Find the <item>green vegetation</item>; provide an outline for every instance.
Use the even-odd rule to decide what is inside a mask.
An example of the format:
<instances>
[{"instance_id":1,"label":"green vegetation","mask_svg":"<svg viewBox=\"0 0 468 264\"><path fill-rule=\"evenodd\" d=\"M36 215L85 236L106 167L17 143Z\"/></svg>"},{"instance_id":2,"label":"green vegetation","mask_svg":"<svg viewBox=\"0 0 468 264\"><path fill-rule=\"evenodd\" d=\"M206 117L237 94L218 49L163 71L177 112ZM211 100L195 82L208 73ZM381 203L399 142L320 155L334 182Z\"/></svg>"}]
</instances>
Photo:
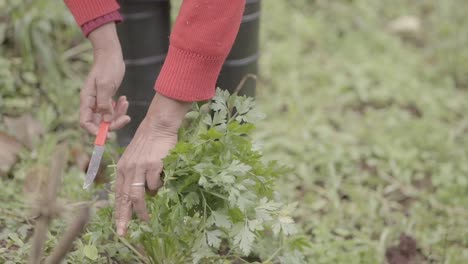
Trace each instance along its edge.
<instances>
[{"instance_id":1,"label":"green vegetation","mask_svg":"<svg viewBox=\"0 0 468 264\"><path fill-rule=\"evenodd\" d=\"M463 1L340 1L284 1L265 5L263 25L262 85L260 89L259 104L268 117L258 127L258 137L264 144L263 153L270 158L295 167L295 177L283 178L281 191L288 199L300 201L297 219L312 238L311 263L384 263L385 247L395 244L401 232L414 236L424 255L436 263L465 263L468 257L468 209L468 84L466 80L468 73L468 34L466 13L468 5ZM416 39L402 38L387 31L387 23L403 15L414 15L421 20L421 31L415 33Z\"/></svg>"},{"instance_id":2,"label":"green vegetation","mask_svg":"<svg viewBox=\"0 0 468 264\"><path fill-rule=\"evenodd\" d=\"M256 123L254 151L251 146L223 145L255 156L254 160L239 159L253 169L259 167L259 156L289 167L288 171L277 171L276 199L284 204L297 202L297 209L292 212L300 233L305 234L306 242L301 237L285 239L287 245L278 255L267 231L260 231L252 251L263 260L288 255L289 263L297 263L295 252L289 246L303 249L307 263L385 263L386 249L397 244L401 233L415 238L419 250L419 263L468 263L468 93L468 3L462 0L440 1L382 1L362 0L346 1L296 0L292 1L263 1L261 74L257 104L267 118ZM34 220L30 213L30 181L40 183L57 142L67 141L71 150L60 198L69 205L64 215L73 215L73 203L91 199L104 188L102 184L89 192L82 191L82 170L78 157L90 149L92 141L77 125L78 91L92 57L89 44L85 42L64 7L52 1L0 0L0 131L18 136L6 120L24 113L30 113L41 125L43 132L37 132L30 144L19 153L19 160L8 176L0 176L0 263L23 263L31 248L29 241ZM98 200L90 225L67 258L70 263L137 263L142 260L141 249L135 241L145 241L146 248L160 244L159 237L148 236L147 228L171 230L172 224L183 221L157 197L170 197L179 179L171 179L170 187L149 202L150 206L175 217L173 223L158 224L154 214L150 224L140 227L133 221L129 238L117 238L112 227L112 207ZM208 158L194 153L178 167L172 162L166 170L167 178L178 169L195 171L203 168L190 163ZM47 237L45 251L53 248L66 225L65 219L53 222ZM210 238L210 246L218 246L218 235L236 245L236 240L221 226ZM413 22L396 29L392 21L406 15L411 16ZM228 137L216 130L207 130L195 135L201 136ZM117 147L110 146L106 159L110 165L117 156ZM256 192L255 203L273 194ZM185 249L193 247L169 238L172 244ZM193 208L204 210L201 194ZM178 251L171 256L189 257L192 252ZM182 154L190 137L173 152ZM236 247L236 255L244 254L242 247ZM113 168L109 167L105 174L112 175ZM231 157L222 165L227 165L235 159ZM245 142L250 142L248 138L238 137ZM185 232L194 226L186 225ZM187 203L178 204L186 209Z\"/></svg>"},{"instance_id":3,"label":"green vegetation","mask_svg":"<svg viewBox=\"0 0 468 264\"><path fill-rule=\"evenodd\" d=\"M279 176L286 173L273 162L263 164L260 154L252 143L249 136L259 115L254 112L252 98L232 96L226 91L218 91L212 102L200 108L188 114L193 119L179 137L180 141L165 161L165 189L148 201L148 206L153 213L149 225L136 224L135 230L131 235L136 241L141 241L152 263L225 263L229 260L239 262L243 256L282 263L303 263L301 251L307 244L302 237L288 237L298 232L290 215L295 208L295 205L285 205L275 200L273 188Z\"/></svg>"}]
</instances>

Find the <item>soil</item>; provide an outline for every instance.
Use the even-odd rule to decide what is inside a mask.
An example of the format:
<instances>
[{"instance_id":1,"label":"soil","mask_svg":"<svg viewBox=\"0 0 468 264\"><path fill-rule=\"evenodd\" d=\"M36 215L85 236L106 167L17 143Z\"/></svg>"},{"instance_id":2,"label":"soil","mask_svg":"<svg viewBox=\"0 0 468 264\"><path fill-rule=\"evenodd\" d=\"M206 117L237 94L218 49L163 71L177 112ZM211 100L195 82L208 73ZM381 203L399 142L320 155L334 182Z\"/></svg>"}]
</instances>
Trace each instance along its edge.
<instances>
[{"instance_id":1,"label":"soil","mask_svg":"<svg viewBox=\"0 0 468 264\"><path fill-rule=\"evenodd\" d=\"M421 251L418 247L415 239L412 237L405 234L401 234L400 237L399 245L390 247L386 249L386 259L389 264L418 264L427 263L427 258L423 255Z\"/></svg>"}]
</instances>

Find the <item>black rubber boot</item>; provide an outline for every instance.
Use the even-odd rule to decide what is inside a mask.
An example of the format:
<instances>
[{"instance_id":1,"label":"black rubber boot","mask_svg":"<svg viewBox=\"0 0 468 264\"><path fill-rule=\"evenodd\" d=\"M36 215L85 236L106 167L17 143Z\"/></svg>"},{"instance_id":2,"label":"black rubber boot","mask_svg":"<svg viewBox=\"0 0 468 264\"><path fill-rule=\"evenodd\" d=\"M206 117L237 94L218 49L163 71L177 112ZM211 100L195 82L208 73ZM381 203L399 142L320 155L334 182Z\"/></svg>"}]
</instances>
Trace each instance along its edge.
<instances>
[{"instance_id":1,"label":"black rubber boot","mask_svg":"<svg viewBox=\"0 0 468 264\"><path fill-rule=\"evenodd\" d=\"M134 133L145 116L152 99L155 93L153 86L162 66L169 46L170 24L170 2L167 0L163 1L159 0L120 0L121 9L120 10L125 22L118 24L117 29L123 52L126 68L125 77L118 91L118 95L126 95L129 102L129 108L128 113L132 119L131 123L117 132L118 142L120 146L127 146L133 137Z\"/></svg>"},{"instance_id":2,"label":"black rubber boot","mask_svg":"<svg viewBox=\"0 0 468 264\"><path fill-rule=\"evenodd\" d=\"M232 93L237 87L240 82L246 75L250 74L257 75L258 71L259 43L260 8L260 0L247 0L244 14L240 28L234 44L223 67L217 82L218 86L223 89L226 89ZM248 78L239 93L241 95L243 94L254 97L255 93L256 83L254 79Z\"/></svg>"},{"instance_id":3,"label":"black rubber boot","mask_svg":"<svg viewBox=\"0 0 468 264\"><path fill-rule=\"evenodd\" d=\"M118 95L126 95L130 105L128 112L132 119L131 123L117 132L119 146L127 146L139 125L145 116L151 101L155 93L152 88L163 64L169 46L170 24L170 4L168 0L120 0L121 12L125 21L117 26L119 37L121 43L126 66L126 74L121 86L118 91ZM260 0L247 0L244 14L241 26L235 42L218 78L217 85L222 88L233 92L244 77L249 74L256 75L258 71ZM256 81L248 79L239 94L245 94L249 96L255 96Z\"/></svg>"}]
</instances>

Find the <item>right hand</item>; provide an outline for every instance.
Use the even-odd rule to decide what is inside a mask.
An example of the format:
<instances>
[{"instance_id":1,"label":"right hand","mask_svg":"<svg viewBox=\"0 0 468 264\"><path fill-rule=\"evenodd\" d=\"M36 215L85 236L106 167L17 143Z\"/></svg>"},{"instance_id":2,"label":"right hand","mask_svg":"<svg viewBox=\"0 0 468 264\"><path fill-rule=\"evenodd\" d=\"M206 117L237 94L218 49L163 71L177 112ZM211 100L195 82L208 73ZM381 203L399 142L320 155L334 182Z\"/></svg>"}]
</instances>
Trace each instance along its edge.
<instances>
[{"instance_id":1,"label":"right hand","mask_svg":"<svg viewBox=\"0 0 468 264\"><path fill-rule=\"evenodd\" d=\"M176 144L178 131L185 115L191 109L191 103L178 101L157 93L151 103L145 118L139 126L132 140L126 149L117 164L115 217L116 219L117 233L122 236L126 233L128 224L132 216L132 212L135 212L142 221L149 221L149 216L145 202L145 184L152 195L163 185L160 176L163 169L163 159ZM132 186L132 184L141 184L142 186Z\"/></svg>"},{"instance_id":2,"label":"right hand","mask_svg":"<svg viewBox=\"0 0 468 264\"><path fill-rule=\"evenodd\" d=\"M117 101L115 108L112 105L113 97L120 85L123 79L125 71L125 66L119 41L117 35L114 22L102 26L90 33L89 37L94 49L94 62L91 70L88 75L80 94L80 126L92 134L97 134L98 128L101 121L111 122L110 129L115 130L121 128L130 122L130 118L127 114L128 102L125 96L121 96Z\"/></svg>"}]
</instances>

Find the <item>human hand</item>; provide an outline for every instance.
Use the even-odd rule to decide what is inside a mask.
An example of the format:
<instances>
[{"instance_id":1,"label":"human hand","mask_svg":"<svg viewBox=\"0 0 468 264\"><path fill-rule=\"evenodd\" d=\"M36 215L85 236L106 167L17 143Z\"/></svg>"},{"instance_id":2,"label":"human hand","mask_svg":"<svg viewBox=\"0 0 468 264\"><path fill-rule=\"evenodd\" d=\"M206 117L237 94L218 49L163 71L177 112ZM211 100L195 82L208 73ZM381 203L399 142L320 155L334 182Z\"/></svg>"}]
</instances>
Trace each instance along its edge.
<instances>
[{"instance_id":1,"label":"human hand","mask_svg":"<svg viewBox=\"0 0 468 264\"><path fill-rule=\"evenodd\" d=\"M110 23L102 26L93 31L89 36L89 38L93 46L94 56L94 62L91 70L88 75L80 94L80 126L92 134L97 134L98 128L101 121L111 122L110 129L115 130L124 126L130 122L130 117L126 115L128 107L128 102L126 97L122 96L118 99L115 108L112 105L113 97L121 83L123 79L125 71L125 66L114 23Z\"/></svg>"},{"instance_id":2,"label":"human hand","mask_svg":"<svg viewBox=\"0 0 468 264\"><path fill-rule=\"evenodd\" d=\"M145 199L145 187L151 191L156 192L163 184L160 178L160 175L163 169L163 164L162 160L175 145L177 142L177 133L186 112L190 109L191 103L180 102L157 94L154 98L151 104L147 115L140 125L134 137L120 159L117 165L115 218L116 218L117 233L122 236L126 233L128 224L134 210L140 219L146 221L150 219L146 208Z\"/></svg>"}]
</instances>

